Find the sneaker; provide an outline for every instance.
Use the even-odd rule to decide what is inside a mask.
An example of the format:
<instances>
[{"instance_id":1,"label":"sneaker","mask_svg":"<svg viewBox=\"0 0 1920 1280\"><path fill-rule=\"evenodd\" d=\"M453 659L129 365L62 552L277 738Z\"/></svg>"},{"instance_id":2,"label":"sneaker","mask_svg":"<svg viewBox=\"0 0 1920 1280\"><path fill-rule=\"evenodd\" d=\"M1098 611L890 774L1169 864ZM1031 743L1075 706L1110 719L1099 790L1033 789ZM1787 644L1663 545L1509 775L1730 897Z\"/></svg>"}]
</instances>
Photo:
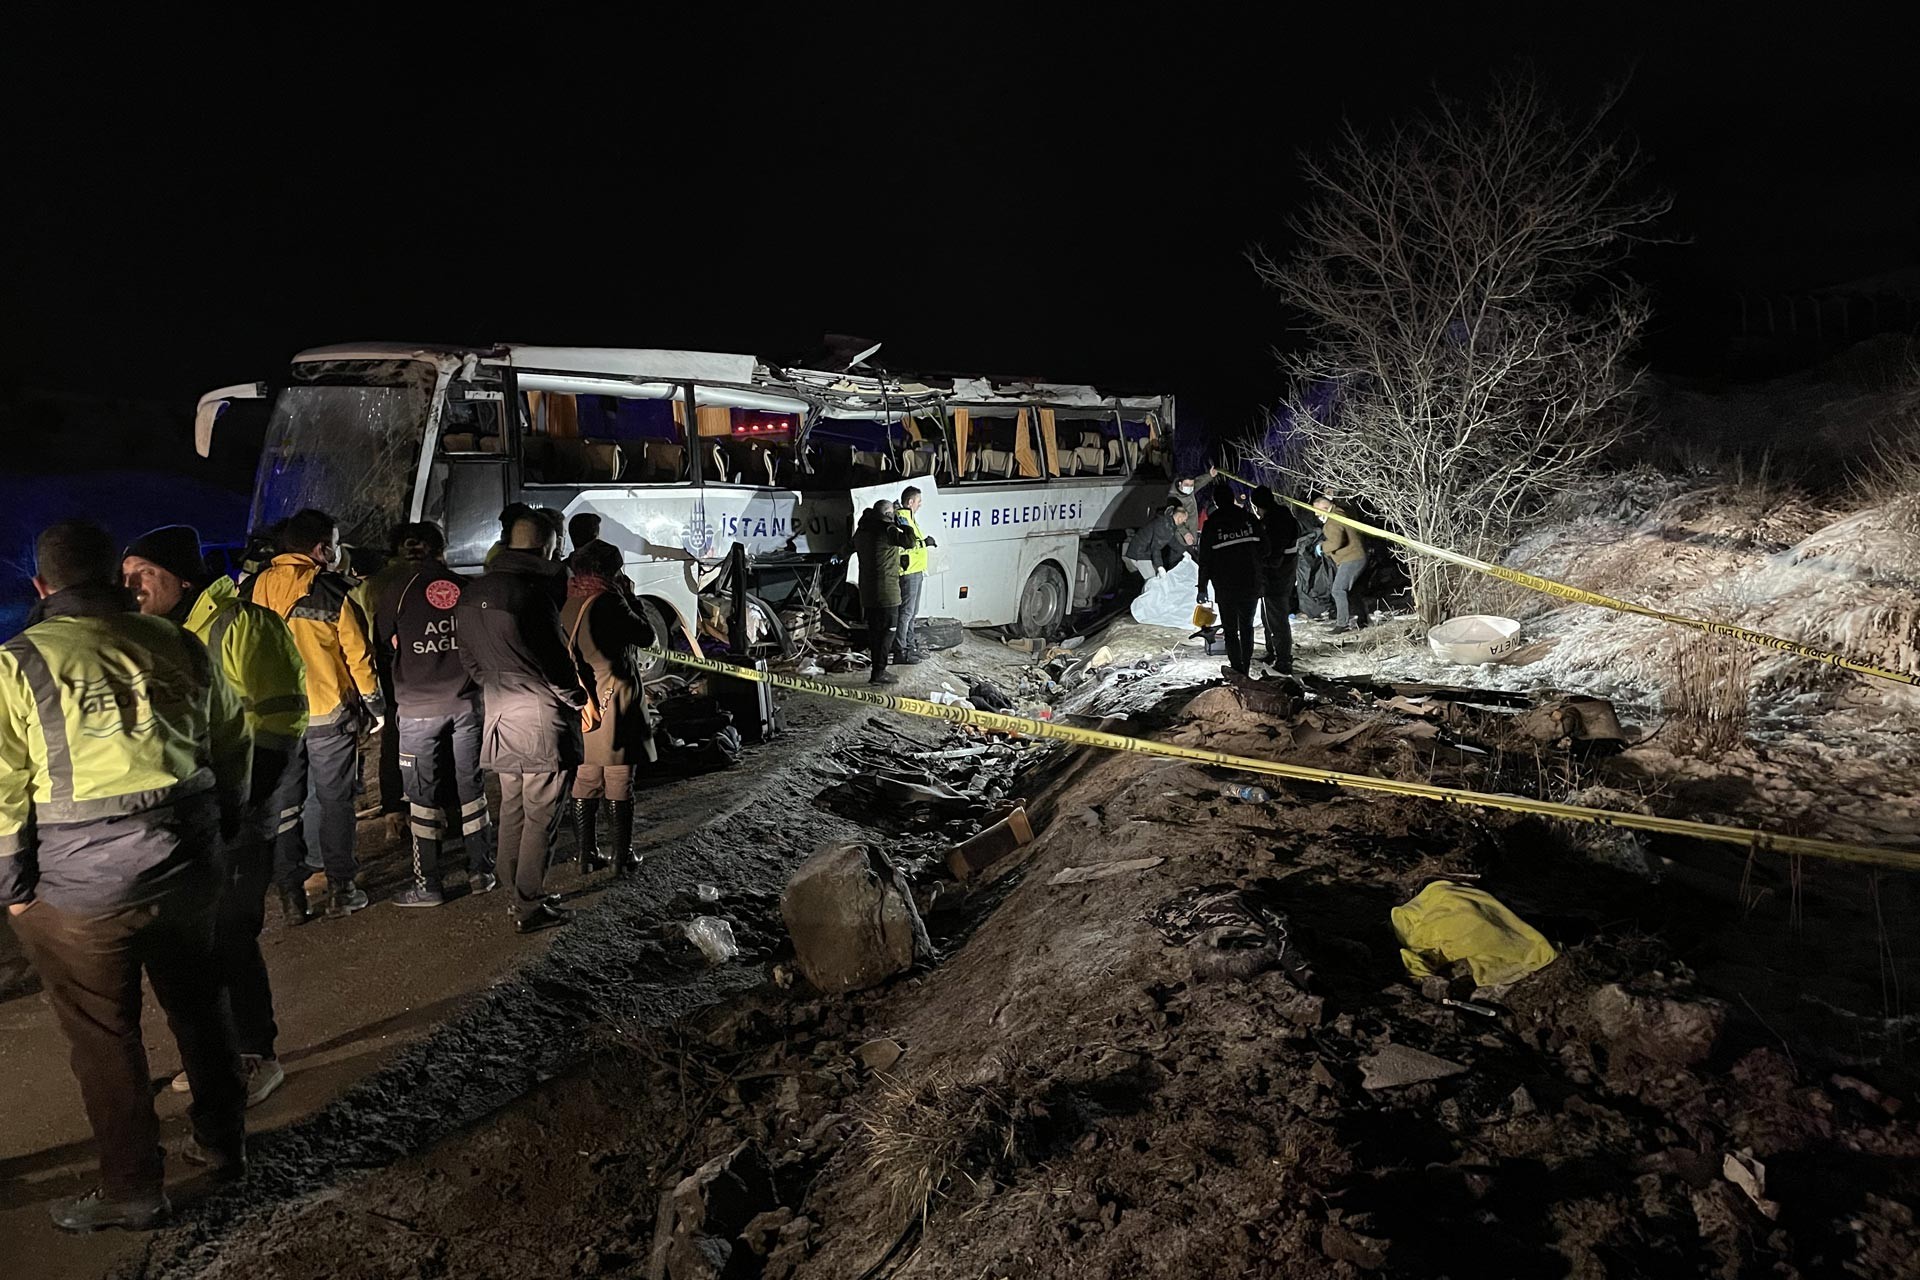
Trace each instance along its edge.
<instances>
[{"instance_id":1,"label":"sneaker","mask_svg":"<svg viewBox=\"0 0 1920 1280\"><path fill-rule=\"evenodd\" d=\"M894 665L918 665L923 661L922 657L915 655L906 655L908 656L897 657L892 660Z\"/></svg>"},{"instance_id":2,"label":"sneaker","mask_svg":"<svg viewBox=\"0 0 1920 1280\"><path fill-rule=\"evenodd\" d=\"M246 1106L252 1107L262 1102L280 1087L286 1079L284 1070L276 1058L243 1054L240 1059L246 1078Z\"/></svg>"},{"instance_id":3,"label":"sneaker","mask_svg":"<svg viewBox=\"0 0 1920 1280\"><path fill-rule=\"evenodd\" d=\"M365 893L355 885L350 884L342 889L336 889L331 895L325 913L328 919L341 919L368 906L370 901Z\"/></svg>"},{"instance_id":4,"label":"sneaker","mask_svg":"<svg viewBox=\"0 0 1920 1280\"><path fill-rule=\"evenodd\" d=\"M515 923L516 932L526 934L572 923L572 913L566 909L555 905L551 901L544 900L516 916Z\"/></svg>"},{"instance_id":5,"label":"sneaker","mask_svg":"<svg viewBox=\"0 0 1920 1280\"><path fill-rule=\"evenodd\" d=\"M889 672L883 672L870 677L868 683L872 685L895 685L899 683L898 678Z\"/></svg>"},{"instance_id":6,"label":"sneaker","mask_svg":"<svg viewBox=\"0 0 1920 1280\"><path fill-rule=\"evenodd\" d=\"M405 908L429 908L442 906L445 902L444 894L440 889L421 885L413 885L394 897L393 906Z\"/></svg>"},{"instance_id":7,"label":"sneaker","mask_svg":"<svg viewBox=\"0 0 1920 1280\"><path fill-rule=\"evenodd\" d=\"M187 1163L207 1169L216 1182L235 1182L244 1178L247 1165L244 1149L244 1142L239 1150L234 1152L222 1152L206 1147L196 1138L190 1138L180 1154Z\"/></svg>"},{"instance_id":8,"label":"sneaker","mask_svg":"<svg viewBox=\"0 0 1920 1280\"><path fill-rule=\"evenodd\" d=\"M468 879L469 893L476 895L489 893L497 888L498 881L495 875L489 872L477 872L469 875Z\"/></svg>"},{"instance_id":9,"label":"sneaker","mask_svg":"<svg viewBox=\"0 0 1920 1280\"><path fill-rule=\"evenodd\" d=\"M150 1195L115 1201L107 1200L102 1192L97 1190L77 1199L57 1202L50 1206L49 1213L54 1225L67 1232L83 1233L115 1227L130 1230L149 1230L162 1224L170 1214L171 1206L163 1192L157 1190Z\"/></svg>"}]
</instances>

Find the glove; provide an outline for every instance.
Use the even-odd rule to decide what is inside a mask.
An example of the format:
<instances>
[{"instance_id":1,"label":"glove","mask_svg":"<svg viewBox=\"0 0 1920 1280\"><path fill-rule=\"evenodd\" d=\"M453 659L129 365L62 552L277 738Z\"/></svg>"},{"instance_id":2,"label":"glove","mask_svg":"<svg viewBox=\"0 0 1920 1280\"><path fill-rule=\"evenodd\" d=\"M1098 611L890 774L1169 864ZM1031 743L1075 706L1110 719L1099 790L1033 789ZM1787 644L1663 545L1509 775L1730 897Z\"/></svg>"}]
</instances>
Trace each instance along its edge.
<instances>
[{"instance_id":1,"label":"glove","mask_svg":"<svg viewBox=\"0 0 1920 1280\"><path fill-rule=\"evenodd\" d=\"M1157 569L1157 576L1168 576L1170 571L1164 566L1162 566Z\"/></svg>"},{"instance_id":2,"label":"glove","mask_svg":"<svg viewBox=\"0 0 1920 1280\"><path fill-rule=\"evenodd\" d=\"M1208 604L1208 592L1203 589L1197 592L1196 602L1199 604Z\"/></svg>"},{"instance_id":3,"label":"glove","mask_svg":"<svg viewBox=\"0 0 1920 1280\"><path fill-rule=\"evenodd\" d=\"M923 546L930 548L937 547L937 543L935 539L931 537L922 538Z\"/></svg>"},{"instance_id":4,"label":"glove","mask_svg":"<svg viewBox=\"0 0 1920 1280\"><path fill-rule=\"evenodd\" d=\"M377 734L382 731L386 722L386 710L383 699L377 695L363 698L363 709L368 725L368 732Z\"/></svg>"}]
</instances>

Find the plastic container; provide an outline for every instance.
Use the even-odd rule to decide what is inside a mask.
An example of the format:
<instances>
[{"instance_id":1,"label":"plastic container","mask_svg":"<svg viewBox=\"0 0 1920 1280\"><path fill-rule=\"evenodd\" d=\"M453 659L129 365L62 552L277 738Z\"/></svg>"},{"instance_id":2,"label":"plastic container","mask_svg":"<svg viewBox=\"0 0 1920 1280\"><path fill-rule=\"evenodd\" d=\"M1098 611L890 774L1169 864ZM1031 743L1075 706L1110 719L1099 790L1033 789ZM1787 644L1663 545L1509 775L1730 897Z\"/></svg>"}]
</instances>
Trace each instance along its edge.
<instances>
[{"instance_id":1,"label":"plastic container","mask_svg":"<svg viewBox=\"0 0 1920 1280\"><path fill-rule=\"evenodd\" d=\"M1521 624L1515 620L1493 615L1468 615L1449 620L1430 629L1428 636L1431 651L1442 661L1465 665L1478 665L1501 661L1521 646Z\"/></svg>"}]
</instances>

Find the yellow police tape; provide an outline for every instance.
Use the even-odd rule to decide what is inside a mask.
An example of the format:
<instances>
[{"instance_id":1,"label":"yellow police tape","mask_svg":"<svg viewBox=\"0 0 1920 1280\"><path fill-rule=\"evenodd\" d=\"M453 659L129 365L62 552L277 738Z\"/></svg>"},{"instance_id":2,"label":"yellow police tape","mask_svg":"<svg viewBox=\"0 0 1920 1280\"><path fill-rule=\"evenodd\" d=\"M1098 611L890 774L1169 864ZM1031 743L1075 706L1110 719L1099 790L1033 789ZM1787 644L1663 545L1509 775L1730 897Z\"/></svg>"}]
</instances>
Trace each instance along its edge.
<instances>
[{"instance_id":1,"label":"yellow police tape","mask_svg":"<svg viewBox=\"0 0 1920 1280\"><path fill-rule=\"evenodd\" d=\"M671 652L664 655L670 663L779 688L883 708L915 716L999 732L1054 739L1078 745L1202 763L1240 771L1350 789L1407 796L1470 807L1506 811L1583 824L1624 828L1685 837L1769 852L1817 857L1911 871L1920 869L1920 851L1911 852L1706 823L1570 805L1505 794L1494 794L1281 763L965 708L859 688L847 688L812 679L768 673L709 658Z\"/></svg>"},{"instance_id":2,"label":"yellow police tape","mask_svg":"<svg viewBox=\"0 0 1920 1280\"><path fill-rule=\"evenodd\" d=\"M1674 614L1596 593L1421 542L1374 526L1345 515L1319 511L1307 503L1283 497L1288 504L1341 523L1376 538L1527 588L1572 602L1633 614L1710 634L1728 637L1879 679L1920 686L1920 675L1895 671L1850 659L1840 654L1730 624ZM1251 487L1247 481L1221 472L1221 476L1245 487Z\"/></svg>"}]
</instances>

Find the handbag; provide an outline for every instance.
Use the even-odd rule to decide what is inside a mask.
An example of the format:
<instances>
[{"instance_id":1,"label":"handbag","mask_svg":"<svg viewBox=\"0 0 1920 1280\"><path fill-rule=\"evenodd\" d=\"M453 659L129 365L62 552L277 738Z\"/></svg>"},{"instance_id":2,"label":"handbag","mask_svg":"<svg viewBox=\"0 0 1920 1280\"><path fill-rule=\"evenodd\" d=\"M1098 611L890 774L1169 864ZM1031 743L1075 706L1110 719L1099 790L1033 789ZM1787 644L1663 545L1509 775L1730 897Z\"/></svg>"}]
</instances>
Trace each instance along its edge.
<instances>
[{"instance_id":1,"label":"handbag","mask_svg":"<svg viewBox=\"0 0 1920 1280\"><path fill-rule=\"evenodd\" d=\"M582 680L587 702L579 711L582 733L592 733L600 727L604 720L604 714L599 701L596 681L592 679ZM577 635L593 604L605 592L597 592L586 597L568 636L569 653L576 655L576 665L578 665Z\"/></svg>"}]
</instances>

